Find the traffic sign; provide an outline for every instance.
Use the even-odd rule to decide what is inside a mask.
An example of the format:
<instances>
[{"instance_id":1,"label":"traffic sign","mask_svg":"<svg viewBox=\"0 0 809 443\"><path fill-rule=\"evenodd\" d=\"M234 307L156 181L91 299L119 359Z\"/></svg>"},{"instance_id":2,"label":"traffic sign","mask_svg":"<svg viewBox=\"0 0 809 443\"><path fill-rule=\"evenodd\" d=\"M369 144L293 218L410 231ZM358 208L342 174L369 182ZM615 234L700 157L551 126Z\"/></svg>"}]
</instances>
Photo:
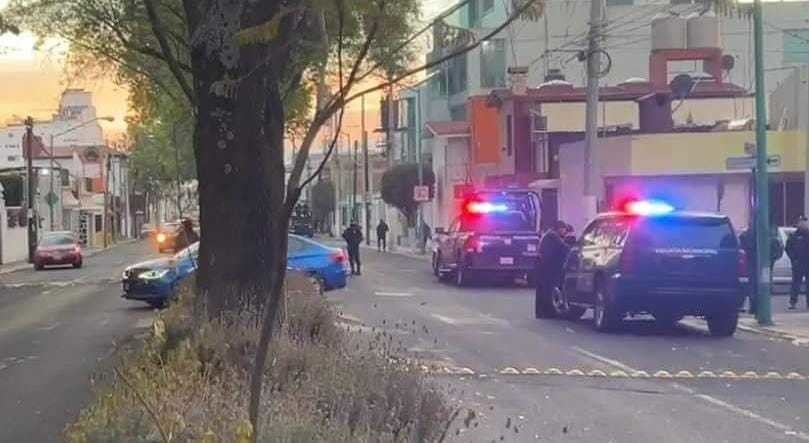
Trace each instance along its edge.
<instances>
[{"instance_id":1,"label":"traffic sign","mask_svg":"<svg viewBox=\"0 0 809 443\"><path fill-rule=\"evenodd\" d=\"M430 190L429 186L418 185L414 186L413 193L413 200L416 202L426 202L430 200Z\"/></svg>"},{"instance_id":2,"label":"traffic sign","mask_svg":"<svg viewBox=\"0 0 809 443\"><path fill-rule=\"evenodd\" d=\"M752 170L756 168L756 158L752 156L742 156L740 157L728 157L726 160L726 170ZM772 168L781 168L781 155L770 155L768 158L768 166Z\"/></svg>"},{"instance_id":3,"label":"traffic sign","mask_svg":"<svg viewBox=\"0 0 809 443\"><path fill-rule=\"evenodd\" d=\"M45 200L48 205L51 206L55 205L59 201L58 196L52 191L45 195Z\"/></svg>"}]
</instances>

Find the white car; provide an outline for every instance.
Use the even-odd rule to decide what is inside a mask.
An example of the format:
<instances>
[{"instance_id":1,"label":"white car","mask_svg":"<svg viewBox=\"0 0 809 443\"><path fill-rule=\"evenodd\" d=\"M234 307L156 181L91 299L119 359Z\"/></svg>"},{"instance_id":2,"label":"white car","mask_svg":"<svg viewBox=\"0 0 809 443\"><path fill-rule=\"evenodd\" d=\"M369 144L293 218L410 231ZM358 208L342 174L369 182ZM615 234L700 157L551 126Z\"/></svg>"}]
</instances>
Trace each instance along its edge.
<instances>
[{"instance_id":1,"label":"white car","mask_svg":"<svg viewBox=\"0 0 809 443\"><path fill-rule=\"evenodd\" d=\"M775 262L773 269L773 292L783 293L788 292L791 284L792 278L791 262L785 251L781 258ZM778 236L785 248L789 236L797 229L794 227L778 227Z\"/></svg>"}]
</instances>

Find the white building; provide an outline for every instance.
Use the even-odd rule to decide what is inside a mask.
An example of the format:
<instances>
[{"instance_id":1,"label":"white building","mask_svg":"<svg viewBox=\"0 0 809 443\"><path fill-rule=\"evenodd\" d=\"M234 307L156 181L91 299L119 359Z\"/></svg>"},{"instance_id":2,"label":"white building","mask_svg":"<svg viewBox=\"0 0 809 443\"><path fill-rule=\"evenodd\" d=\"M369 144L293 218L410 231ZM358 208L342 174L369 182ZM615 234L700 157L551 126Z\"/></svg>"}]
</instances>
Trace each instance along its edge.
<instances>
[{"instance_id":1,"label":"white building","mask_svg":"<svg viewBox=\"0 0 809 443\"><path fill-rule=\"evenodd\" d=\"M33 130L35 136L40 137L43 145L49 149L52 135L54 147L85 147L92 146L99 147L105 145L103 130L98 122L87 123L98 117L92 101L92 92L76 89L68 89L63 92L57 113L53 114L52 119L48 121L36 121ZM0 169L24 166L23 139L26 128L21 122L0 128ZM82 126L77 129L70 130L78 126Z\"/></svg>"}]
</instances>

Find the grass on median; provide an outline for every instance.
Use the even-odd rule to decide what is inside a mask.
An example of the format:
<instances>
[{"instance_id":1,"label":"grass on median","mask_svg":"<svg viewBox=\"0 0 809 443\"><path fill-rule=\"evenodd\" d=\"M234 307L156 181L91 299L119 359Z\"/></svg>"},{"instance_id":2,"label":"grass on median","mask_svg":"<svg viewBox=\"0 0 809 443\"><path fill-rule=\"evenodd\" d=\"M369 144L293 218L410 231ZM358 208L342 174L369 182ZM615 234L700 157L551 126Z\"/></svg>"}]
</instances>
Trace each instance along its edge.
<instances>
[{"instance_id":1,"label":"grass on median","mask_svg":"<svg viewBox=\"0 0 809 443\"><path fill-rule=\"evenodd\" d=\"M290 291L286 307L284 328L272 344L268 362L261 441L273 442L441 441L451 415L444 396L421 372L389 356L389 339L380 334L370 337L355 337L338 326L335 313L325 300L311 291ZM247 417L249 373L259 332L255 324L247 319L227 325L219 323L198 324L192 317L192 295L187 290L155 323L155 330L140 350L125 352L94 401L66 431L67 441L78 442L125 441L129 442L184 441L222 442L249 441L251 431Z\"/></svg>"}]
</instances>

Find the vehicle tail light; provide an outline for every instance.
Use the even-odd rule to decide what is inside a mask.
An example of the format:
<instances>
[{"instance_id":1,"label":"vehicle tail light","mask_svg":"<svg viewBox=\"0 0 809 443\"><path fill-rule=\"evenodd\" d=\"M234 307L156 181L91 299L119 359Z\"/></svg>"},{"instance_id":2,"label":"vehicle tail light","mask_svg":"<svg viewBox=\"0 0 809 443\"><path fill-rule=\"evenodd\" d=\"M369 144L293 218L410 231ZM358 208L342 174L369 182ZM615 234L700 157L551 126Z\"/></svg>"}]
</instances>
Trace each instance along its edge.
<instances>
[{"instance_id":1,"label":"vehicle tail light","mask_svg":"<svg viewBox=\"0 0 809 443\"><path fill-rule=\"evenodd\" d=\"M156 238L158 243L163 243L166 239L166 235L163 233L159 233Z\"/></svg>"},{"instance_id":2,"label":"vehicle tail light","mask_svg":"<svg viewBox=\"0 0 809 443\"><path fill-rule=\"evenodd\" d=\"M739 250L738 257L738 272L740 278L745 278L749 277L748 258L747 253L743 250Z\"/></svg>"},{"instance_id":3,"label":"vehicle tail light","mask_svg":"<svg viewBox=\"0 0 809 443\"><path fill-rule=\"evenodd\" d=\"M347 262L346 257L343 251L339 250L334 253L332 257L334 262L338 264L343 264Z\"/></svg>"}]
</instances>

